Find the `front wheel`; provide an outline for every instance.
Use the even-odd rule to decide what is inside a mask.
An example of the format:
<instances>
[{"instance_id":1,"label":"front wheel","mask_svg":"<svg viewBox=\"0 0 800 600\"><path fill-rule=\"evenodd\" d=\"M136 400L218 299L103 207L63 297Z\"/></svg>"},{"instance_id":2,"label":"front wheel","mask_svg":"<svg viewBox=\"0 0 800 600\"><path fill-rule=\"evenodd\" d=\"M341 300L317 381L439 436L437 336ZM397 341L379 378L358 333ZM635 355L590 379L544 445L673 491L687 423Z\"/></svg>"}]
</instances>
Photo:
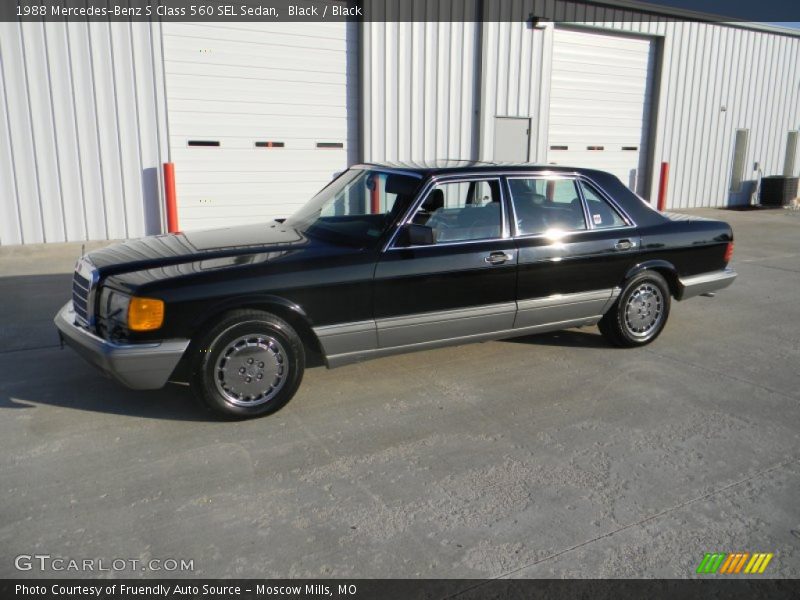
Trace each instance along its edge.
<instances>
[{"instance_id":1,"label":"front wheel","mask_svg":"<svg viewBox=\"0 0 800 600\"><path fill-rule=\"evenodd\" d=\"M206 332L198 342L192 360L191 386L194 393L211 411L228 418L249 418L263 416L277 411L293 397L301 382L305 366L305 357L302 342L293 328L288 323L274 315L262 311L241 310L230 312Z\"/></svg>"},{"instance_id":2,"label":"front wheel","mask_svg":"<svg viewBox=\"0 0 800 600\"><path fill-rule=\"evenodd\" d=\"M615 345L623 347L632 347L645 345L656 339L662 331L669 315L671 298L668 284L660 274L652 271L645 271L634 276L625 286L616 302L600 321L598 325L601 332L608 341Z\"/></svg>"}]
</instances>

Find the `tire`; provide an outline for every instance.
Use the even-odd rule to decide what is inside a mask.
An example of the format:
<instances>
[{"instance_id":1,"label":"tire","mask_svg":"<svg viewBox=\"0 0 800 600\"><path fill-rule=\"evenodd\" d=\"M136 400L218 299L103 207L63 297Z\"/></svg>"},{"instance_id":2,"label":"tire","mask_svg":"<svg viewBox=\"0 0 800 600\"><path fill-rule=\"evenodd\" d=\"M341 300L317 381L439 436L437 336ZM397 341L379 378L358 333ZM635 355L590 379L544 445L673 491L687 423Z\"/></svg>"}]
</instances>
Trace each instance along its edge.
<instances>
[{"instance_id":1,"label":"tire","mask_svg":"<svg viewBox=\"0 0 800 600\"><path fill-rule=\"evenodd\" d=\"M273 413L290 401L301 383L305 367L305 356L303 344L296 332L287 322L267 312L248 310L238 310L227 313L198 339L192 354L190 384L193 394L216 415L231 419L255 418Z\"/></svg>"},{"instance_id":2,"label":"tire","mask_svg":"<svg viewBox=\"0 0 800 600\"><path fill-rule=\"evenodd\" d=\"M667 281L656 271L643 271L633 277L627 282L618 299L600 321L598 325L603 336L614 345L622 347L632 347L643 346L652 342L660 335L667 321L671 304L670 290Z\"/></svg>"}]
</instances>

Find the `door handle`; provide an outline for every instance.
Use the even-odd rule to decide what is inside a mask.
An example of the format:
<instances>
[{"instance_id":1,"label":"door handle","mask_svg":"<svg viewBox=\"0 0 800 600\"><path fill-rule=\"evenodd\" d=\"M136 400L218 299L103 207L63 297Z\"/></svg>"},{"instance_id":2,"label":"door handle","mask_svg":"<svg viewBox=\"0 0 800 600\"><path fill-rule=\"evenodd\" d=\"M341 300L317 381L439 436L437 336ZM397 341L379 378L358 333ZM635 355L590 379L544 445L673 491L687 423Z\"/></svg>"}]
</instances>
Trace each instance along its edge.
<instances>
[{"instance_id":1,"label":"door handle","mask_svg":"<svg viewBox=\"0 0 800 600\"><path fill-rule=\"evenodd\" d=\"M513 255L505 252L492 252L490 255L484 258L484 261L489 264L496 265L502 264L513 259Z\"/></svg>"},{"instance_id":2,"label":"door handle","mask_svg":"<svg viewBox=\"0 0 800 600\"><path fill-rule=\"evenodd\" d=\"M627 250L635 247L636 243L628 239L624 239L616 242L614 246L615 250Z\"/></svg>"}]
</instances>

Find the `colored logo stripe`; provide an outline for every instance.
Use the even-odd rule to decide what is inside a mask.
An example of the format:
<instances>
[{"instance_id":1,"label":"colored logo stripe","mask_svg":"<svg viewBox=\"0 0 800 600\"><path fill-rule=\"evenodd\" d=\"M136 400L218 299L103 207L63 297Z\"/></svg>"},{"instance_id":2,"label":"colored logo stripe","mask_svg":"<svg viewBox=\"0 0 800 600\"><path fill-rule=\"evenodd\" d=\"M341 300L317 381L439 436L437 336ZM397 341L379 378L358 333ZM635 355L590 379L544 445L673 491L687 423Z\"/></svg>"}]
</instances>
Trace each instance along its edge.
<instances>
[{"instance_id":1,"label":"colored logo stripe","mask_svg":"<svg viewBox=\"0 0 800 600\"><path fill-rule=\"evenodd\" d=\"M705 574L715 573L726 556L726 553L706 553L703 559L697 569L696 573L707 573Z\"/></svg>"},{"instance_id":2,"label":"colored logo stripe","mask_svg":"<svg viewBox=\"0 0 800 600\"><path fill-rule=\"evenodd\" d=\"M699 574L737 574L741 573L750 574L763 574L774 555L773 553L756 553L752 554L744 552L745 553L706 553L696 571Z\"/></svg>"},{"instance_id":3,"label":"colored logo stripe","mask_svg":"<svg viewBox=\"0 0 800 600\"><path fill-rule=\"evenodd\" d=\"M734 553L729 555L719 571L722 574L730 574L739 573L750 553Z\"/></svg>"},{"instance_id":4,"label":"colored logo stripe","mask_svg":"<svg viewBox=\"0 0 800 600\"><path fill-rule=\"evenodd\" d=\"M745 569L743 573L763 573L774 555L771 553L755 553Z\"/></svg>"}]
</instances>

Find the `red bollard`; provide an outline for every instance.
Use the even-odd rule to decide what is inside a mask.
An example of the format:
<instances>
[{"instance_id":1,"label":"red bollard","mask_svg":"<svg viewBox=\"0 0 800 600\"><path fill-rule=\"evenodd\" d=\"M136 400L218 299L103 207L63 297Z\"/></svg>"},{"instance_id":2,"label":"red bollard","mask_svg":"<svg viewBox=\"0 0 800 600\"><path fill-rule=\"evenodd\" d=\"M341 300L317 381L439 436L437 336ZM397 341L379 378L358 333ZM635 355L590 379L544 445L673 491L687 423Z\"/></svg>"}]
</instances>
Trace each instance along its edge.
<instances>
[{"instance_id":1,"label":"red bollard","mask_svg":"<svg viewBox=\"0 0 800 600\"><path fill-rule=\"evenodd\" d=\"M666 200L668 181L669 167L669 163L662 161L661 165L659 186L657 202L657 207L658 211L663 212L666 208Z\"/></svg>"},{"instance_id":2,"label":"red bollard","mask_svg":"<svg viewBox=\"0 0 800 600\"><path fill-rule=\"evenodd\" d=\"M178 224L177 202L175 180L174 163L164 163L163 169L164 173L165 202L166 206L167 228L169 233L174 233L179 231Z\"/></svg>"},{"instance_id":3,"label":"red bollard","mask_svg":"<svg viewBox=\"0 0 800 600\"><path fill-rule=\"evenodd\" d=\"M373 186L370 191L370 210L371 214L379 214L381 210L380 203L380 176L376 174L372 175Z\"/></svg>"}]
</instances>

